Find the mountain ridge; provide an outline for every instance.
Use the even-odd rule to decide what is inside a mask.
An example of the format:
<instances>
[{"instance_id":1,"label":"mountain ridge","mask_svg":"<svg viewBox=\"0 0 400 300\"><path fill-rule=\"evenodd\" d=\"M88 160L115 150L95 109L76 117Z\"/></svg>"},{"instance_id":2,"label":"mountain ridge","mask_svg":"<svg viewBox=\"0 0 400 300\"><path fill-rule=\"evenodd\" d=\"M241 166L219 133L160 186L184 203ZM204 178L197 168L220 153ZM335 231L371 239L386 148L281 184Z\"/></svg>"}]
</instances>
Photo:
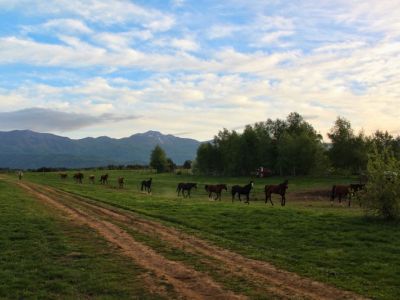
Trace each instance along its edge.
<instances>
[{"instance_id":1,"label":"mountain ridge","mask_svg":"<svg viewBox=\"0 0 400 300\"><path fill-rule=\"evenodd\" d=\"M105 136L95 137L87 137L79 139L73 139L49 133L41 133L29 130L14 130L12 131L0 131L0 168L18 168L29 169L44 167L57 167L76 168L104 166L110 164L149 164L151 150L158 144L164 149L167 155L177 164L181 164L186 160L192 160L195 158L197 149L201 142L194 139L177 137L170 134L162 134L161 132L150 130L146 132L134 134L128 137L120 138L112 138Z\"/></svg>"}]
</instances>

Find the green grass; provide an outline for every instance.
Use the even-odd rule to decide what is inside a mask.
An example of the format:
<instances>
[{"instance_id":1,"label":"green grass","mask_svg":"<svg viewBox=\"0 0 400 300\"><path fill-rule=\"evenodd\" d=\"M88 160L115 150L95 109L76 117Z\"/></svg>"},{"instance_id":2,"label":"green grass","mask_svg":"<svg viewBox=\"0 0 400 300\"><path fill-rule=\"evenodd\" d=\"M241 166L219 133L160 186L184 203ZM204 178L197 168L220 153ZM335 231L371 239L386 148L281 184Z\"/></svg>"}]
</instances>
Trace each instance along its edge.
<instances>
[{"instance_id":1,"label":"green grass","mask_svg":"<svg viewBox=\"0 0 400 300\"><path fill-rule=\"evenodd\" d=\"M112 249L107 242L98 237L96 233L85 227L74 225L20 190L12 183L0 181L0 298L15 299L85 299L89 298L98 299L159 299L159 297L148 293L142 283L141 276L145 271L132 263L129 259L119 255L116 249Z\"/></svg>"},{"instance_id":2,"label":"green grass","mask_svg":"<svg viewBox=\"0 0 400 300\"><path fill-rule=\"evenodd\" d=\"M287 196L287 207L265 205L262 201L253 201L249 206L239 202L231 203L229 194L224 193L222 202L208 201L203 184L208 183L246 184L250 179L244 178L213 178L189 176L147 174L130 171L111 171L111 186L90 185L86 182L82 185L75 184L71 179L62 182L56 174L27 174L25 179L54 186L75 193L131 210L156 219L208 239L222 246L239 252L249 257L269 261L283 268L377 299L396 299L400 293L400 225L395 223L388 223L378 220L366 219L360 209L355 207L350 209L336 205L331 207L327 198L303 201L295 200ZM347 183L355 180L351 178L317 178L302 177L289 179L289 193L316 189L329 190L332 184ZM198 190L193 192L192 199L177 198L175 191L177 182L189 181L201 183ZM138 182L150 176L154 177L153 195L143 195L138 190ZM281 182L283 178L255 179L256 190L253 197L263 199L262 189L264 184ZM125 176L128 184L124 190L115 189L117 176ZM278 198L273 199L278 205Z\"/></svg>"}]
</instances>

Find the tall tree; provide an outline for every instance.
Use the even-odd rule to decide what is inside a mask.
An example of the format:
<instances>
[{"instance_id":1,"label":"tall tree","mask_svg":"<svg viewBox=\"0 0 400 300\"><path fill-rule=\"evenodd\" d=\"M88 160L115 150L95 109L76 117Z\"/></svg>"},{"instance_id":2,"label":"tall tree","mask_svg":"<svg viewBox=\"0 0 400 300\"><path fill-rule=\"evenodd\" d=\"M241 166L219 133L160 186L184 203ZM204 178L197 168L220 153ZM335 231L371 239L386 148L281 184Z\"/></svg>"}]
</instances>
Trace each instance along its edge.
<instances>
[{"instance_id":1,"label":"tall tree","mask_svg":"<svg viewBox=\"0 0 400 300\"><path fill-rule=\"evenodd\" d=\"M351 170L354 173L366 168L367 158L367 147L366 140L363 133L359 133L356 137L349 121L343 118L338 117L333 127L328 135L332 142L332 145L329 151L329 156L334 168Z\"/></svg>"},{"instance_id":2,"label":"tall tree","mask_svg":"<svg viewBox=\"0 0 400 300\"><path fill-rule=\"evenodd\" d=\"M158 173L166 171L166 170L168 166L166 154L164 150L158 145L153 149L153 150L151 153L150 162L150 166L155 169L156 169Z\"/></svg>"}]
</instances>

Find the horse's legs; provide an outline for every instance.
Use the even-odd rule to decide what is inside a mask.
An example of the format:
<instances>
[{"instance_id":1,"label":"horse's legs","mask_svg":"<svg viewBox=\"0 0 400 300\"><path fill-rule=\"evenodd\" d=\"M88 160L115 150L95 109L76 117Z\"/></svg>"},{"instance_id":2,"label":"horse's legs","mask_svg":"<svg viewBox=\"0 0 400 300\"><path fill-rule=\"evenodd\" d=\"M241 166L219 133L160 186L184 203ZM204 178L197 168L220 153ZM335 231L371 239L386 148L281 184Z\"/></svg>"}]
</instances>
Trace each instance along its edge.
<instances>
[{"instance_id":1,"label":"horse's legs","mask_svg":"<svg viewBox=\"0 0 400 300\"><path fill-rule=\"evenodd\" d=\"M281 206L285 206L286 199L285 198L285 194L283 194L282 197L281 202Z\"/></svg>"},{"instance_id":2,"label":"horse's legs","mask_svg":"<svg viewBox=\"0 0 400 300\"><path fill-rule=\"evenodd\" d=\"M274 203L272 201L272 192L269 196L269 199L273 207Z\"/></svg>"}]
</instances>

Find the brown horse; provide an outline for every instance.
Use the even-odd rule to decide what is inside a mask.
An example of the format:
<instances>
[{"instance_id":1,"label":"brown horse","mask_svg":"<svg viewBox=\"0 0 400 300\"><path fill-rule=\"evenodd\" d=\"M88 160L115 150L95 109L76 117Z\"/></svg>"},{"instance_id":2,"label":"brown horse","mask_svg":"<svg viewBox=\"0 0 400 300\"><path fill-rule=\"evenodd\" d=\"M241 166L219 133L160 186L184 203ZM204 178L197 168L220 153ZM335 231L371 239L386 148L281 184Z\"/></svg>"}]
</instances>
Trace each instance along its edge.
<instances>
[{"instance_id":1,"label":"brown horse","mask_svg":"<svg viewBox=\"0 0 400 300\"><path fill-rule=\"evenodd\" d=\"M351 199L357 192L362 190L365 188L365 184L352 184L348 185L333 185L331 192L331 205L333 205L333 202L336 197L338 197L339 201L340 204L343 196L348 198L348 205L350 208L351 204Z\"/></svg>"},{"instance_id":2,"label":"brown horse","mask_svg":"<svg viewBox=\"0 0 400 300\"><path fill-rule=\"evenodd\" d=\"M108 184L108 176L110 175L106 174L102 174L104 175L101 175L100 179L100 183L103 184Z\"/></svg>"},{"instance_id":3,"label":"brown horse","mask_svg":"<svg viewBox=\"0 0 400 300\"><path fill-rule=\"evenodd\" d=\"M80 172L76 173L73 175L74 180L78 183L82 184L82 181L84 177L84 174Z\"/></svg>"},{"instance_id":4,"label":"brown horse","mask_svg":"<svg viewBox=\"0 0 400 300\"><path fill-rule=\"evenodd\" d=\"M66 173L59 173L60 178L62 179L66 179L68 176L68 174Z\"/></svg>"},{"instance_id":5,"label":"brown horse","mask_svg":"<svg viewBox=\"0 0 400 300\"><path fill-rule=\"evenodd\" d=\"M212 193L216 193L214 194L216 195L214 199L215 200L219 199L221 202L221 194L222 190L228 191L227 190L227 185L225 184L218 184L216 185L205 185L205 189L208 193L209 198L213 197L212 196Z\"/></svg>"},{"instance_id":6,"label":"brown horse","mask_svg":"<svg viewBox=\"0 0 400 300\"><path fill-rule=\"evenodd\" d=\"M124 185L124 177L119 177L118 180L119 188L121 188L122 189Z\"/></svg>"},{"instance_id":7,"label":"brown horse","mask_svg":"<svg viewBox=\"0 0 400 300\"><path fill-rule=\"evenodd\" d=\"M90 181L93 185L95 182L95 175L90 175L89 178Z\"/></svg>"},{"instance_id":8,"label":"brown horse","mask_svg":"<svg viewBox=\"0 0 400 300\"><path fill-rule=\"evenodd\" d=\"M288 187L288 180L285 180L284 182L277 185L265 185L265 194L266 198L265 199L265 203L267 203L269 198L272 205L274 205L272 201L272 194L279 194L281 197L281 206L285 206L286 201L285 194Z\"/></svg>"}]
</instances>

